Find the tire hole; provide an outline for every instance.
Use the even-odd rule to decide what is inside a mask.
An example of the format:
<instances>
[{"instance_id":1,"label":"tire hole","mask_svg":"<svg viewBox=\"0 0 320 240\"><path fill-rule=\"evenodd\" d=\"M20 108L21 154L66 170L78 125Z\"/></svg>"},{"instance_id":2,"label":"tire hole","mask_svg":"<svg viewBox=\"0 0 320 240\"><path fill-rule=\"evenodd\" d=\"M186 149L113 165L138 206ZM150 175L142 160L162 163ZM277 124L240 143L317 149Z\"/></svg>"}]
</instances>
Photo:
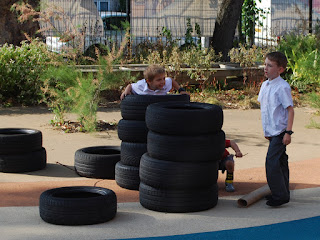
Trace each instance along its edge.
<instances>
[{"instance_id":1,"label":"tire hole","mask_svg":"<svg viewBox=\"0 0 320 240\"><path fill-rule=\"evenodd\" d=\"M87 192L83 192L79 191L80 192L73 192L63 193L59 193L53 194L53 197L62 198L70 198L68 199L77 198L92 198L101 196L100 194L96 193Z\"/></svg>"},{"instance_id":2,"label":"tire hole","mask_svg":"<svg viewBox=\"0 0 320 240\"><path fill-rule=\"evenodd\" d=\"M84 152L92 154L108 155L119 154L120 154L120 151L119 150L111 149L92 149L94 150L90 150L84 151Z\"/></svg>"}]
</instances>

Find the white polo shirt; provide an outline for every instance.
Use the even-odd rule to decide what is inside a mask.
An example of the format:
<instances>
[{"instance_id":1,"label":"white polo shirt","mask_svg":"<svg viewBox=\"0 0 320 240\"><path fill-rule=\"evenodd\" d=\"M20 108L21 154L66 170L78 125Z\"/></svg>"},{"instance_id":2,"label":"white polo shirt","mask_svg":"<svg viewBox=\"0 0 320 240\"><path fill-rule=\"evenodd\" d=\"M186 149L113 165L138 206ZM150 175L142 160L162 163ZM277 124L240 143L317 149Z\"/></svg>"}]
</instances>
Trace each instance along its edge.
<instances>
[{"instance_id":1,"label":"white polo shirt","mask_svg":"<svg viewBox=\"0 0 320 240\"><path fill-rule=\"evenodd\" d=\"M280 76L270 81L269 79L263 82L259 92L258 101L260 102L261 116L264 134L267 137L277 136L281 133L286 130L288 119L288 113L287 109L289 106L293 106L293 104L290 85Z\"/></svg>"},{"instance_id":2,"label":"white polo shirt","mask_svg":"<svg viewBox=\"0 0 320 240\"><path fill-rule=\"evenodd\" d=\"M163 88L162 89L154 90L150 89L145 79L143 79L131 84L132 88L132 92L133 94L142 95L166 95L172 88L172 79L168 77L166 78L165 79L165 84Z\"/></svg>"}]
</instances>

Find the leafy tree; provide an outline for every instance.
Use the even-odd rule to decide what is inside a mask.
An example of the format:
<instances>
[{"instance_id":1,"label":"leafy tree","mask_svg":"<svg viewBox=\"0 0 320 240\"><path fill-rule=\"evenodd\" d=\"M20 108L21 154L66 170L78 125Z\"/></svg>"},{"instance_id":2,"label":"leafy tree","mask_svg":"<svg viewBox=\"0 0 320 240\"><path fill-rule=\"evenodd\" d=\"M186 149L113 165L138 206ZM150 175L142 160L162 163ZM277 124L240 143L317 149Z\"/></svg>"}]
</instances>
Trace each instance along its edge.
<instances>
[{"instance_id":1,"label":"leafy tree","mask_svg":"<svg viewBox=\"0 0 320 240\"><path fill-rule=\"evenodd\" d=\"M257 2L261 2L261 0L244 0L244 4L243 2L241 17L239 23L239 31L240 43L245 44L251 47L254 43L255 26L257 25L261 26L264 24L258 19L264 19L266 18L265 14L268 12L261 8L257 8Z\"/></svg>"},{"instance_id":2,"label":"leafy tree","mask_svg":"<svg viewBox=\"0 0 320 240\"><path fill-rule=\"evenodd\" d=\"M19 2L18 0L14 1L10 0L1 0L0 3L0 44L6 44L4 43L12 44L16 46L20 45L22 40L26 40L25 33L32 37L34 37L36 33L39 29L39 24L36 22L34 22L30 19L23 23L18 22L16 13L11 11L11 7L14 2ZM20 2L27 2L35 8L38 8L40 0L20 0Z\"/></svg>"}]
</instances>

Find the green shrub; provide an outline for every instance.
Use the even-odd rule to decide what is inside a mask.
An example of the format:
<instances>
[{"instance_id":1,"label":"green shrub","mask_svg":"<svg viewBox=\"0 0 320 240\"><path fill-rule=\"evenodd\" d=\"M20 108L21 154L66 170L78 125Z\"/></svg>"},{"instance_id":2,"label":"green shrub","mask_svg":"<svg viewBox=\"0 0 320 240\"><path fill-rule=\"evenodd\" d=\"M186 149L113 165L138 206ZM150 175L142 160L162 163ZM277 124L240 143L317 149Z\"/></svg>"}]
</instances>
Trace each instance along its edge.
<instances>
[{"instance_id":1,"label":"green shrub","mask_svg":"<svg viewBox=\"0 0 320 240\"><path fill-rule=\"evenodd\" d=\"M212 73L213 72L208 70L214 62L219 58L215 53L214 49L211 48L202 50L196 47L191 47L187 50L181 52L181 54L182 62L186 64L191 68L187 70L187 72L188 76L192 79L199 81L200 84L204 85L209 78Z\"/></svg>"},{"instance_id":2,"label":"green shrub","mask_svg":"<svg viewBox=\"0 0 320 240\"><path fill-rule=\"evenodd\" d=\"M81 77L81 73L74 68L66 65L61 65L57 66L50 66L40 75L40 79L42 82L44 87L42 88L43 92L43 100L50 108L50 109L54 114L54 118L51 122L55 125L60 125L64 124L64 118L66 113L71 112L73 105L75 101L70 94L70 90L76 86L78 77Z\"/></svg>"},{"instance_id":3,"label":"green shrub","mask_svg":"<svg viewBox=\"0 0 320 240\"><path fill-rule=\"evenodd\" d=\"M308 94L308 100L310 104L313 108L316 108L319 113L320 111L320 94L315 92L312 92Z\"/></svg>"},{"instance_id":4,"label":"green shrub","mask_svg":"<svg viewBox=\"0 0 320 240\"><path fill-rule=\"evenodd\" d=\"M319 40L316 36L311 34L307 35L302 35L288 34L281 41L278 47L278 50L285 53L287 57L288 61L288 72L286 76L287 81L301 92L308 92L316 87L320 86L320 60L319 53L320 45Z\"/></svg>"},{"instance_id":5,"label":"green shrub","mask_svg":"<svg viewBox=\"0 0 320 240\"><path fill-rule=\"evenodd\" d=\"M95 130L96 125L96 114L98 105L101 82L94 77L92 73L84 75L82 72L71 66L62 65L58 67L50 67L42 74L41 78L45 86L44 91L46 102L55 115L52 124L62 126L65 121L65 114L69 112L76 113L78 116L78 120L85 130L91 132Z\"/></svg>"},{"instance_id":6,"label":"green shrub","mask_svg":"<svg viewBox=\"0 0 320 240\"><path fill-rule=\"evenodd\" d=\"M94 44L88 47L84 53L83 55L93 59L96 60L97 60L97 51L99 51L99 54L103 56L108 55L108 54L110 51L109 47L101 43L97 43L99 44Z\"/></svg>"},{"instance_id":7,"label":"green shrub","mask_svg":"<svg viewBox=\"0 0 320 240\"><path fill-rule=\"evenodd\" d=\"M266 49L258 47L254 45L251 47L247 47L246 45L240 44L238 48L233 48L229 51L230 61L230 62L239 63L241 67L252 67L256 65L258 63L263 64L266 53L272 50L273 49Z\"/></svg>"},{"instance_id":8,"label":"green shrub","mask_svg":"<svg viewBox=\"0 0 320 240\"><path fill-rule=\"evenodd\" d=\"M48 52L44 44L35 40L30 43L24 42L23 41L20 47L6 44L0 47L0 102L5 103L11 103L29 105L37 104L42 99L41 88L41 81L39 81L39 76L44 69L52 62L52 53Z\"/></svg>"},{"instance_id":9,"label":"green shrub","mask_svg":"<svg viewBox=\"0 0 320 240\"><path fill-rule=\"evenodd\" d=\"M65 114L69 112L77 114L81 127L84 131L91 132L95 131L97 126L97 120L96 118L98 105L100 101L100 95L101 91L123 85L130 81L130 72L113 72L112 62L120 56L122 52L116 52L112 51L106 56L98 56L99 70L97 73L83 73L75 68L74 66L61 64L58 66L50 66L47 70L42 73L40 78L43 83L44 87L42 88L43 92L44 100L55 115L51 124L61 126L65 124Z\"/></svg>"},{"instance_id":10,"label":"green shrub","mask_svg":"<svg viewBox=\"0 0 320 240\"><path fill-rule=\"evenodd\" d=\"M320 122L319 122L313 118L320 115L320 94L314 91L312 92L307 94L307 100L309 103L311 107L315 108L316 111L313 117L311 117L310 122L310 123L306 125L307 128L318 129L320 129Z\"/></svg>"},{"instance_id":11,"label":"green shrub","mask_svg":"<svg viewBox=\"0 0 320 240\"><path fill-rule=\"evenodd\" d=\"M101 83L90 73L85 75L78 70L71 66L62 65L58 67L50 67L42 74L41 78L45 86L44 93L47 104L55 115L52 124L60 126L64 124L65 120L65 114L69 112L76 113L78 116L78 120L85 130L91 132L95 130L96 124L96 114L98 105L100 88Z\"/></svg>"},{"instance_id":12,"label":"green shrub","mask_svg":"<svg viewBox=\"0 0 320 240\"><path fill-rule=\"evenodd\" d=\"M77 78L77 84L72 88L70 88L69 95L72 99L73 103L71 111L78 115L78 119L80 123L84 128L87 132L92 132L96 130L96 118L99 99L99 94L101 90L100 88L101 84L99 80L95 79L92 73L90 73L85 76L81 75Z\"/></svg>"}]
</instances>

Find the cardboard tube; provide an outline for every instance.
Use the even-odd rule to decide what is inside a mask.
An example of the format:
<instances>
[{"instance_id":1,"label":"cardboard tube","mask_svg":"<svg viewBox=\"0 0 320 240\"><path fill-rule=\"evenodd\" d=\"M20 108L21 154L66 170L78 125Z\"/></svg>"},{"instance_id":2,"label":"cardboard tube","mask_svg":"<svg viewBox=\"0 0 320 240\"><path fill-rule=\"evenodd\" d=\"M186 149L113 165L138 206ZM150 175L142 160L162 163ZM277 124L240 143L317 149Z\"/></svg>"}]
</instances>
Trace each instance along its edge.
<instances>
[{"instance_id":1,"label":"cardboard tube","mask_svg":"<svg viewBox=\"0 0 320 240\"><path fill-rule=\"evenodd\" d=\"M271 192L268 185L266 185L262 187L246 195L245 195L239 199L238 200L238 206L241 207L247 207L256 202L264 197L269 194L271 194Z\"/></svg>"}]
</instances>

